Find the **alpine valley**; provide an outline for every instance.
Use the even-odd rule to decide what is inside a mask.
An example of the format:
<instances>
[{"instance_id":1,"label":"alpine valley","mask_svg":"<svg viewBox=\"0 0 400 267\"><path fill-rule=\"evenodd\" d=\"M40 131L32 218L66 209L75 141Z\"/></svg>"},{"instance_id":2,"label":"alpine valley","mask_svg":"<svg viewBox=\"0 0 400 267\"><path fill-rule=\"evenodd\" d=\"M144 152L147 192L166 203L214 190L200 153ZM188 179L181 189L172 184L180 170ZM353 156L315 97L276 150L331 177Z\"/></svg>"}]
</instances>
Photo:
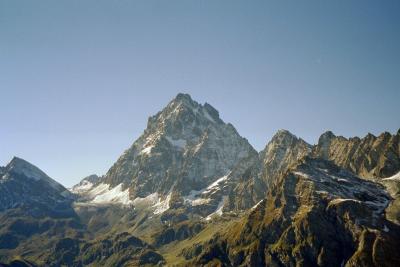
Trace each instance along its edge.
<instances>
[{"instance_id":1,"label":"alpine valley","mask_svg":"<svg viewBox=\"0 0 400 267\"><path fill-rule=\"evenodd\" d=\"M149 118L147 126L143 133L119 158L103 176L90 175L69 190L23 159L15 157L4 167L0 167L0 266L257 266L400 266L400 138L400 132L349 138L335 135L329 131L322 134L317 144L311 145L286 130L279 130L261 152L256 151L245 138L239 135L234 126L221 120L217 110L208 103L199 104L186 94L178 94L162 111Z\"/></svg>"}]
</instances>

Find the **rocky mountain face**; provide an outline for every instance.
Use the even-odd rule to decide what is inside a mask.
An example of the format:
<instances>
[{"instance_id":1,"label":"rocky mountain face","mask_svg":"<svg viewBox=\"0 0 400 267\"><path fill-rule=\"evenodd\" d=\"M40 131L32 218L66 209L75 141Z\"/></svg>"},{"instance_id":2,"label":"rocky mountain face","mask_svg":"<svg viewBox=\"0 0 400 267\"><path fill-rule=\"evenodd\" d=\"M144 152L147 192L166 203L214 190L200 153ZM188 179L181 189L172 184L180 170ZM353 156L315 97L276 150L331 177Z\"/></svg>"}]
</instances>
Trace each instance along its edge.
<instances>
[{"instance_id":1,"label":"rocky mountain face","mask_svg":"<svg viewBox=\"0 0 400 267\"><path fill-rule=\"evenodd\" d=\"M382 186L362 179L328 161L306 157L296 166L287 171L271 189L267 198L256 206L252 211L239 222L230 226L230 229L194 248L198 252L192 253L186 251L187 255L197 255L192 263L197 265L248 266L396 266L400 265L400 259L395 252L399 245L399 226L385 219L384 211L390 200L389 196Z\"/></svg>"},{"instance_id":2,"label":"rocky mountain face","mask_svg":"<svg viewBox=\"0 0 400 267\"><path fill-rule=\"evenodd\" d=\"M307 155L311 153L312 146L300 138L298 138L287 130L279 130L273 137L267 145L264 150L260 152L260 156L262 161L262 172L261 174L264 181L269 185L273 183L278 175L286 171L290 167L298 162L302 158Z\"/></svg>"},{"instance_id":3,"label":"rocky mountain face","mask_svg":"<svg viewBox=\"0 0 400 267\"><path fill-rule=\"evenodd\" d=\"M330 160L336 164L361 176L368 179L389 177L396 174L400 169L400 129L394 136L387 132L383 133L377 137L371 134L369 134L363 138L356 137L348 139L341 136L335 136L332 132L328 131L322 135L313 151L314 156Z\"/></svg>"},{"instance_id":4,"label":"rocky mountain face","mask_svg":"<svg viewBox=\"0 0 400 267\"><path fill-rule=\"evenodd\" d=\"M14 157L8 165L0 170L0 211L4 211L10 209L19 207L24 208L34 216L40 216L41 212L44 210L50 211L54 213L61 213L67 209L72 201L70 192L61 185L49 177L43 172L35 166L20 158Z\"/></svg>"},{"instance_id":5,"label":"rocky mountain face","mask_svg":"<svg viewBox=\"0 0 400 267\"><path fill-rule=\"evenodd\" d=\"M232 125L225 123L220 119L218 111L208 104L202 105L192 100L190 96L185 94L179 94L160 112L149 118L146 130L118 160L110 169L98 185L87 192L86 197L95 203L118 202L128 205L138 205L146 203L154 208L154 214L160 214L172 207L189 210L189 212L205 216L218 211L225 206L235 208L247 208L255 203L261 196L262 190L252 190L253 186L258 183L258 176L254 176L251 182L242 181L247 184L237 186L244 174L250 166L256 164L259 156L246 139L240 136ZM243 197L248 199L239 203L231 203L228 197L235 192L241 192ZM257 191L257 196L251 193Z\"/></svg>"},{"instance_id":6,"label":"rocky mountain face","mask_svg":"<svg viewBox=\"0 0 400 267\"><path fill-rule=\"evenodd\" d=\"M393 201L391 202L386 210L386 217L390 220L400 225L400 170L398 173L390 177L385 178L380 180L380 181L386 188L388 192L389 192L393 199Z\"/></svg>"},{"instance_id":7,"label":"rocky mountain face","mask_svg":"<svg viewBox=\"0 0 400 267\"><path fill-rule=\"evenodd\" d=\"M85 218L80 218L75 212L73 206L73 195L61 185L52 179L35 166L24 160L15 157L7 166L1 169L0 194L0 266L100 266L141 266L162 264L164 260L162 256L155 252L153 248L145 242L127 233L121 233L92 240L86 226L81 223ZM93 175L88 177L78 186L73 188L79 192L90 186L89 183L96 184L100 178ZM6 265L1 262L9 262ZM24 259L20 259L23 254Z\"/></svg>"},{"instance_id":8,"label":"rocky mountain face","mask_svg":"<svg viewBox=\"0 0 400 267\"><path fill-rule=\"evenodd\" d=\"M355 137L348 139L340 136L336 136L330 131L323 134L319 139L318 144L314 147L312 152L314 156L330 160L342 167L357 174L362 178L376 181L384 185L394 200L390 204L386 210L386 214L387 218L396 223L400 223L400 180L395 177L400 171L400 128L396 134L392 134L385 132L376 137L375 135L369 134L363 138Z\"/></svg>"},{"instance_id":9,"label":"rocky mountain face","mask_svg":"<svg viewBox=\"0 0 400 267\"><path fill-rule=\"evenodd\" d=\"M1 169L0 177L0 262L4 260L9 260L18 255L33 256L36 262L37 257L44 252L39 253L38 249L45 250L50 247L52 242L64 236L72 236L77 237L82 235L84 228L80 223L78 218L72 206L73 199L72 194L61 185L52 179L35 166L22 159L14 157L8 165ZM15 261L12 265L23 266L30 263Z\"/></svg>"},{"instance_id":10,"label":"rocky mountain face","mask_svg":"<svg viewBox=\"0 0 400 267\"><path fill-rule=\"evenodd\" d=\"M0 167L0 267L4 261L10 266L276 266L400 266L397 250L400 246L400 172L399 133L348 139L327 132L320 137L318 144L312 146L286 130L279 130L263 150L258 154L245 138L241 137L232 125L221 120L218 112L209 104L199 104L186 94L180 94L161 111L150 118L143 134L123 154L104 176L93 175L86 177L68 191L36 167L16 157L6 167Z\"/></svg>"},{"instance_id":11,"label":"rocky mountain face","mask_svg":"<svg viewBox=\"0 0 400 267\"><path fill-rule=\"evenodd\" d=\"M101 177L100 177L95 174L93 174L84 178L77 184L73 186L70 190L72 193L76 194L80 195L79 194L87 192L91 189L101 181Z\"/></svg>"},{"instance_id":12,"label":"rocky mountain face","mask_svg":"<svg viewBox=\"0 0 400 267\"><path fill-rule=\"evenodd\" d=\"M121 157L108 172L104 180L114 187L122 182L131 188L130 194L134 197L144 197L155 192L167 194L178 179L193 186L199 185L198 189L227 174L238 161L256 152L246 140L240 136L231 124L226 124L219 118L219 114L210 104L201 105L191 99L189 95L179 94L165 109L149 119L147 128L142 136ZM192 189L182 186L183 193L187 193Z\"/></svg>"}]
</instances>

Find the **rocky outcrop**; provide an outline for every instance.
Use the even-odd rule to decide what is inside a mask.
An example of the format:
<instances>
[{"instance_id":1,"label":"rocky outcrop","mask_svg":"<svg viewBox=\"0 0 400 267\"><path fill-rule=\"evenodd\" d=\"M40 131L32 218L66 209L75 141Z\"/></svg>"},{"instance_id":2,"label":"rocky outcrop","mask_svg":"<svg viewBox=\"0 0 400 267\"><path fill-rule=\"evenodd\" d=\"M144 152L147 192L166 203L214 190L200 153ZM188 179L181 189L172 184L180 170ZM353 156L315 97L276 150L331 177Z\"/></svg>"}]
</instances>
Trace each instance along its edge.
<instances>
[{"instance_id":1,"label":"rocky outcrop","mask_svg":"<svg viewBox=\"0 0 400 267\"><path fill-rule=\"evenodd\" d=\"M386 188L388 192L389 192L393 199L386 210L386 217L390 220L400 225L400 172L390 177L387 177L379 180Z\"/></svg>"},{"instance_id":2,"label":"rocky outcrop","mask_svg":"<svg viewBox=\"0 0 400 267\"><path fill-rule=\"evenodd\" d=\"M400 129L395 135L385 132L376 137L375 135L369 134L363 138L355 137L347 139L341 136L336 136L329 131L320 136L318 144L313 148L313 156L319 157L333 161L335 164L353 172L364 178L370 179L377 178L379 179L389 177L400 171Z\"/></svg>"},{"instance_id":3,"label":"rocky outcrop","mask_svg":"<svg viewBox=\"0 0 400 267\"><path fill-rule=\"evenodd\" d=\"M276 177L283 173L290 167L298 162L302 158L307 155L311 153L312 146L300 138L297 137L288 131L286 130L279 130L273 137L267 145L264 150L260 152L260 156L262 163L262 170L261 175L263 180L270 186L275 181Z\"/></svg>"},{"instance_id":4,"label":"rocky outcrop","mask_svg":"<svg viewBox=\"0 0 400 267\"><path fill-rule=\"evenodd\" d=\"M267 198L255 207L244 219L225 234L204 243L201 254L193 260L193 264L203 265L209 263L227 266L399 266L400 258L395 252L395 248L399 247L399 238L400 230L399 226L385 219L384 210L388 204L390 198L384 188L378 184L361 179L349 172L327 161L306 157L295 167L286 172L272 188Z\"/></svg>"}]
</instances>

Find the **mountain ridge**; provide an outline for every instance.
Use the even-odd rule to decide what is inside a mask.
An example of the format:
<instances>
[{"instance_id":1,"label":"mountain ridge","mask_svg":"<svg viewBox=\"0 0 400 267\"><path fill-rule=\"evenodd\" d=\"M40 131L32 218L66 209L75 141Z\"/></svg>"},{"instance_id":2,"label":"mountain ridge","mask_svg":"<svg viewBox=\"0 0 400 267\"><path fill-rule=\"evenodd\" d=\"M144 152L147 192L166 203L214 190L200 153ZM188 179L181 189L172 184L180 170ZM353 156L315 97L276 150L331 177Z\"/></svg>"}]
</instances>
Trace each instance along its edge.
<instances>
[{"instance_id":1,"label":"mountain ridge","mask_svg":"<svg viewBox=\"0 0 400 267\"><path fill-rule=\"evenodd\" d=\"M84 178L67 193L64 188L35 166L20 158L13 158L7 166L0 168L0 261L13 262L14 257L23 255L21 262L34 263L40 266L132 266L389 266L399 266L400 260L394 248L400 247L400 168L397 164L400 158L398 153L400 130L396 134L384 133L378 136L370 134L362 138L346 138L334 135L330 130L322 134L317 144L311 145L287 130L278 130L262 151L257 152L245 138L239 135L234 126L220 119L218 111L208 103L199 104L186 94L178 94L164 109L149 118L147 126L142 135L122 154L104 176L91 175Z\"/></svg>"}]
</instances>

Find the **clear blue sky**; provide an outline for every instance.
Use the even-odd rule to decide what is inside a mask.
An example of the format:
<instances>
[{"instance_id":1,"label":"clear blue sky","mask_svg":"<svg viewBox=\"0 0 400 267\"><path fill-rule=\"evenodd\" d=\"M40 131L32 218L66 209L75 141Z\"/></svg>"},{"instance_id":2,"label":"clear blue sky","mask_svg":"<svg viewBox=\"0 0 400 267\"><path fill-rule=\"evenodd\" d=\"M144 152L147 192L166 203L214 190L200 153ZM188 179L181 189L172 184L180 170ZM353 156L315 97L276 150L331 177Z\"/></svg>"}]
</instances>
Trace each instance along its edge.
<instances>
[{"instance_id":1,"label":"clear blue sky","mask_svg":"<svg viewBox=\"0 0 400 267\"><path fill-rule=\"evenodd\" d=\"M134 1L81 1L0 1L0 165L4 165L15 155L32 162L66 186L70 186L91 173L103 174L119 156L144 130L149 116L155 114L179 92L186 92L199 102L208 102L218 109L222 118L231 123L260 151L278 129L284 128L314 144L320 134L328 129L342 136L366 135L369 131L375 134L385 131L395 132L400 126L400 1Z\"/></svg>"}]
</instances>

